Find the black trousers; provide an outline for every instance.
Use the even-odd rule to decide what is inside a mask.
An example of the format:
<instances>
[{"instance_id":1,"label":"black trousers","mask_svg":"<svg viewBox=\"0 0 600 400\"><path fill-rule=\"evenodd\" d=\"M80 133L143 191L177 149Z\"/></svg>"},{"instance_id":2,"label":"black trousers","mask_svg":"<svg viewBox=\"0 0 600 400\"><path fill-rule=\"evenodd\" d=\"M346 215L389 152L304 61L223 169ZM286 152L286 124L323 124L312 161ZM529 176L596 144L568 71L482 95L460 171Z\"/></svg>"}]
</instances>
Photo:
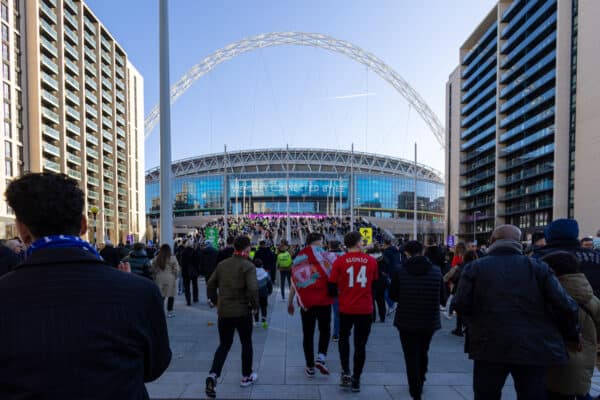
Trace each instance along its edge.
<instances>
[{"instance_id":1,"label":"black trousers","mask_svg":"<svg viewBox=\"0 0 600 400\"><path fill-rule=\"evenodd\" d=\"M353 369L353 377L359 380L365 363L366 355L366 347L371 330L372 318L372 314L348 314L340 313L340 335L338 344L342 370L345 373L350 373L349 361L350 351L349 337L354 326L354 346Z\"/></svg>"},{"instance_id":2,"label":"black trousers","mask_svg":"<svg viewBox=\"0 0 600 400\"><path fill-rule=\"evenodd\" d=\"M280 270L280 276L281 294L283 299L285 299L285 284L286 278L288 283L288 287L291 287L291 269L286 269L288 270Z\"/></svg>"},{"instance_id":3,"label":"black trousers","mask_svg":"<svg viewBox=\"0 0 600 400\"><path fill-rule=\"evenodd\" d=\"M546 391L546 387L547 371L545 367L524 365L494 363L476 360L474 363L473 384L474 394L474 400L500 400L502 395L502 389L509 374L512 375L518 400L527 400L531 399L542 400L546 400L547 396Z\"/></svg>"},{"instance_id":4,"label":"black trousers","mask_svg":"<svg viewBox=\"0 0 600 400\"><path fill-rule=\"evenodd\" d=\"M174 303L174 297L168 297L167 300L167 311L169 312L173 311ZM163 299L163 304L164 302L164 297Z\"/></svg>"},{"instance_id":5,"label":"black trousers","mask_svg":"<svg viewBox=\"0 0 600 400\"><path fill-rule=\"evenodd\" d=\"M253 353L252 338L252 316L249 314L241 317L227 318L218 318L218 327L220 343L215 353L212 365L210 372L220 376L229 351L233 343L235 331L237 330L242 348L242 376L249 376L252 372Z\"/></svg>"},{"instance_id":6,"label":"black trousers","mask_svg":"<svg viewBox=\"0 0 600 400\"><path fill-rule=\"evenodd\" d=\"M373 292L373 297L374 305L372 317L373 323L377 318L376 309L379 315L380 322L385 322L386 312L385 289L385 284L381 283L376 285L374 283Z\"/></svg>"},{"instance_id":7,"label":"black trousers","mask_svg":"<svg viewBox=\"0 0 600 400\"><path fill-rule=\"evenodd\" d=\"M198 277L193 278L184 275L183 280L184 292L187 304L190 305L193 298L193 302L198 302Z\"/></svg>"},{"instance_id":8,"label":"black trousers","mask_svg":"<svg viewBox=\"0 0 600 400\"><path fill-rule=\"evenodd\" d=\"M433 332L425 331L411 331L399 330L399 333L405 360L410 395L414 398L420 398L422 393L428 367L428 353L433 334Z\"/></svg>"},{"instance_id":9,"label":"black trousers","mask_svg":"<svg viewBox=\"0 0 600 400\"><path fill-rule=\"evenodd\" d=\"M262 315L262 319L266 320L267 316L268 297L259 297L259 302L260 314ZM254 319L257 323L259 319L259 312L254 313Z\"/></svg>"},{"instance_id":10,"label":"black trousers","mask_svg":"<svg viewBox=\"0 0 600 400\"><path fill-rule=\"evenodd\" d=\"M303 333L303 347L305 356L306 366L310 368L314 367L315 363L314 346L314 334L315 328L318 322L319 334L318 353L327 355L327 353L331 331L331 305L326 306L315 306L305 310L301 310L301 314Z\"/></svg>"}]
</instances>

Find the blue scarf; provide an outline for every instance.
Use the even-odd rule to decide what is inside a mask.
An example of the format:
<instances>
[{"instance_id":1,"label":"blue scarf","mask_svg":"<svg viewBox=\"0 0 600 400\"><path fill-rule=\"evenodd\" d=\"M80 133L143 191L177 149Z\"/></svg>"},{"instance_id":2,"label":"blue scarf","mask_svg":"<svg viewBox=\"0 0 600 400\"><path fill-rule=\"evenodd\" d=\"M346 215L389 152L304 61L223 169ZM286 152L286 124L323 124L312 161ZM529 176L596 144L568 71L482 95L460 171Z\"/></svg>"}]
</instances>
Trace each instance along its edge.
<instances>
[{"instance_id":1,"label":"blue scarf","mask_svg":"<svg viewBox=\"0 0 600 400\"><path fill-rule=\"evenodd\" d=\"M28 247L26 254L27 259L36 251L46 248L79 248L88 251L96 257L97 259L102 260L102 258L91 244L77 236L65 235L54 235L50 236L47 236L37 240Z\"/></svg>"}]
</instances>

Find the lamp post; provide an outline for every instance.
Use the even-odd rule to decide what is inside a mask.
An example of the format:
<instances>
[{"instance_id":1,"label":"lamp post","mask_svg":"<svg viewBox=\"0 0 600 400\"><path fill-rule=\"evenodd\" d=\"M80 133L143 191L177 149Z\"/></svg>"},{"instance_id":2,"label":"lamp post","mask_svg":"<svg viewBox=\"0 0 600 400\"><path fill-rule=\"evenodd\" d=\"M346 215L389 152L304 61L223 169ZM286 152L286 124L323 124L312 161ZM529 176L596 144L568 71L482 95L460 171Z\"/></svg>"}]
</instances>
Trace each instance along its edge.
<instances>
[{"instance_id":1,"label":"lamp post","mask_svg":"<svg viewBox=\"0 0 600 400\"><path fill-rule=\"evenodd\" d=\"M99 211L99 208L95 206L93 206L88 210L92 213L94 221L94 230L93 239L94 247L96 247L97 241L97 215Z\"/></svg>"},{"instance_id":2,"label":"lamp post","mask_svg":"<svg viewBox=\"0 0 600 400\"><path fill-rule=\"evenodd\" d=\"M481 215L481 211L475 211L474 214L474 229L473 240L475 245L477 242L476 235L477 221L477 217L480 213Z\"/></svg>"}]
</instances>

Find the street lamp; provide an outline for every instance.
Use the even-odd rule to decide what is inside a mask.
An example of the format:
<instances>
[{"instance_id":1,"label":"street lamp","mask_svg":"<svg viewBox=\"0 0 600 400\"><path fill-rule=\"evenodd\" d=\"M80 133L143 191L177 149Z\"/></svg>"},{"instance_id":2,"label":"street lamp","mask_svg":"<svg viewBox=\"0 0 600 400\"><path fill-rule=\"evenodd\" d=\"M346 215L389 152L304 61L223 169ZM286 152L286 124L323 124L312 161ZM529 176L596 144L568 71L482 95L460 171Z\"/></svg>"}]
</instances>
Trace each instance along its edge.
<instances>
[{"instance_id":1,"label":"street lamp","mask_svg":"<svg viewBox=\"0 0 600 400\"><path fill-rule=\"evenodd\" d=\"M99 208L95 206L93 206L88 210L92 213L94 221L94 233L93 237L94 241L94 245L96 248L97 240L97 215L99 211Z\"/></svg>"},{"instance_id":2,"label":"street lamp","mask_svg":"<svg viewBox=\"0 0 600 400\"><path fill-rule=\"evenodd\" d=\"M477 222L477 218L478 214L481 214L481 211L475 211L474 214L474 231L473 235L474 243L475 245L477 243L476 234Z\"/></svg>"}]
</instances>

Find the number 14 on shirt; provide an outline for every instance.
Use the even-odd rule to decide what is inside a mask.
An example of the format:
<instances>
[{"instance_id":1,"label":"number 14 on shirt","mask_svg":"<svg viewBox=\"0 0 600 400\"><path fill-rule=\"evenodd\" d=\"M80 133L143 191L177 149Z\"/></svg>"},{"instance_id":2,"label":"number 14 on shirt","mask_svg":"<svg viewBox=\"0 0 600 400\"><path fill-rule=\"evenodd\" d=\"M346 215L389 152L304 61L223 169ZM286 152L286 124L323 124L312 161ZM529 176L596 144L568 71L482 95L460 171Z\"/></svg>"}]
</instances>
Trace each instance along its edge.
<instances>
[{"instance_id":1,"label":"number 14 on shirt","mask_svg":"<svg viewBox=\"0 0 600 400\"><path fill-rule=\"evenodd\" d=\"M348 278L349 280L348 285L349 289L354 287L355 282L359 283L362 288L364 288L367 286L368 280L366 272L367 272L367 267L363 264L358 271L358 273L355 278L355 267L353 266L349 267L346 271L348 274Z\"/></svg>"}]
</instances>

